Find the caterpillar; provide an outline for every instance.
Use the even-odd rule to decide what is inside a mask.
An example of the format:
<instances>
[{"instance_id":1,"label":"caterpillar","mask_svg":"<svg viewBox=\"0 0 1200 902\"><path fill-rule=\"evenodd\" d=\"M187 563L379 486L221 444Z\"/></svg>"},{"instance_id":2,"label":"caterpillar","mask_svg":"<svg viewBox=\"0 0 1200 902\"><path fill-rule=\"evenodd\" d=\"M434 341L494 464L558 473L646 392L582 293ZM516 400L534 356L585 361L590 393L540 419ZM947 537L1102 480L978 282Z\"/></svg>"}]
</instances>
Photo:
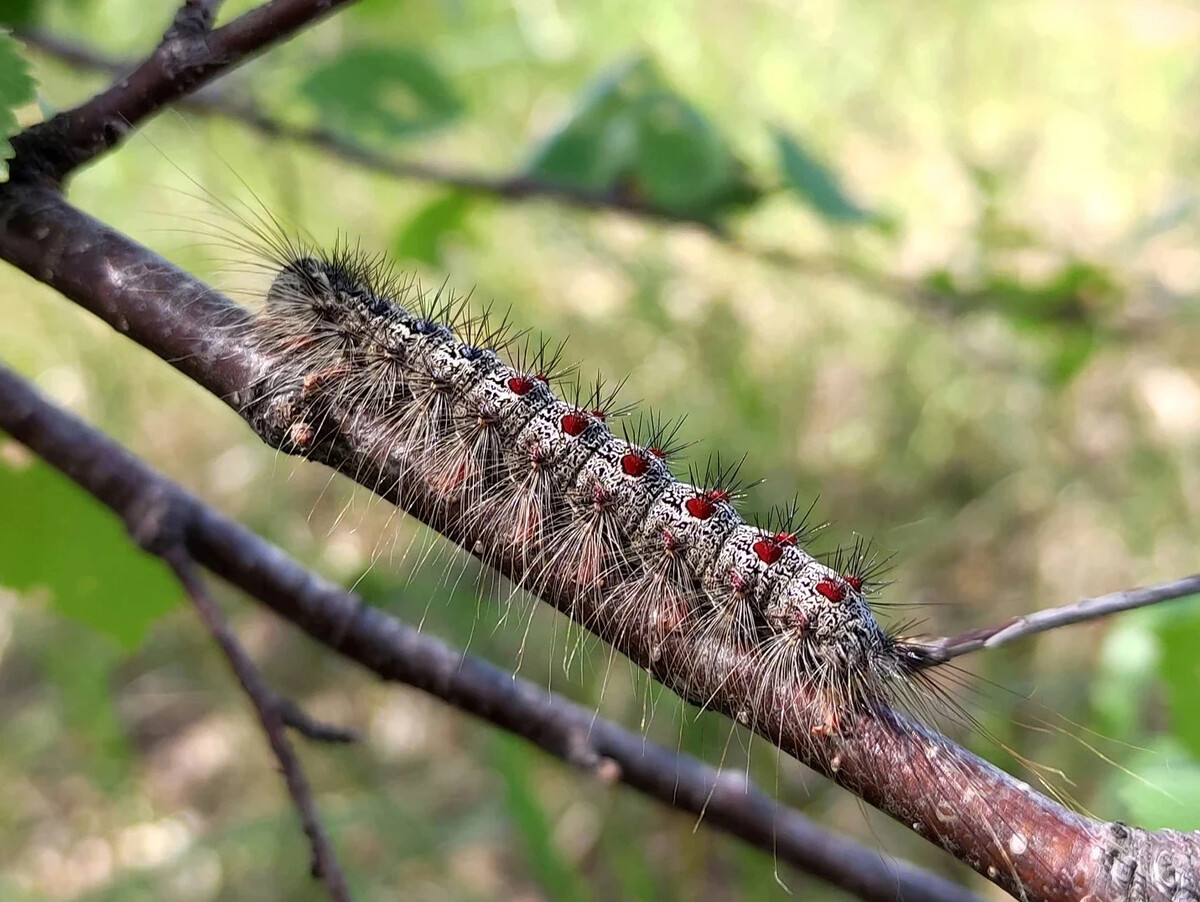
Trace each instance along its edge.
<instances>
[{"instance_id":1,"label":"caterpillar","mask_svg":"<svg viewBox=\"0 0 1200 902\"><path fill-rule=\"evenodd\" d=\"M795 502L777 507L759 522L746 522L736 505L749 486L741 476L744 461L715 457L679 476L679 421L618 404L619 385L580 378L576 368L562 365L563 346L514 330L510 323L443 289L428 293L386 260L343 238L326 250L294 236L265 212L248 216L224 206L252 235L234 244L264 262L271 276L263 310L246 326L244 338L270 365L247 404L284 413L289 449L304 455L348 426L369 437L366 453L376 470L402 474L394 487L419 485L425 503L455 511L455 539L489 565L505 559L514 589L568 598L564 611L585 628L596 618L615 624L615 635L645 637L654 661L671 635L730 657L749 686L740 720L750 725L776 686L799 679L819 702L812 731L835 735L847 715L912 695L909 681L926 663L919 643L906 640L877 620L868 597L878 586L879 560L862 542L823 561L808 548L810 511Z\"/></svg>"},{"instance_id":2,"label":"caterpillar","mask_svg":"<svg viewBox=\"0 0 1200 902\"><path fill-rule=\"evenodd\" d=\"M249 367L250 381L233 401L260 436L284 451L329 463L443 534L511 583L511 594L539 595L701 709L712 706L792 751L807 745L828 776L840 774L843 752L886 783L883 769L912 768L911 762L864 761L853 751L857 730L899 707L926 719L949 720L1001 745L1056 797L1058 772L1030 761L994 736L930 675L950 672L921 641L875 618L888 561L861 538L824 556L813 553L812 509L795 501L774 507L759 523L744 520L736 506L753 483L743 477L744 461L715 455L702 465L681 462L680 421L618 403L619 389L563 363L563 345L515 329L508 320L442 288L428 292L387 258L342 237L327 248L288 229L262 206L235 209L205 191L202 200L232 219L240 231L217 228L217 242L250 254L249 265L270 283L250 290L263 301L258 312L229 322L235 345L258 363ZM990 863L971 859L976 869L1025 898L1021 856L1051 873L1054 862L1029 840L1029 823L973 782L969 765L941 752L935 741L919 756L933 776L927 795L940 824L961 804L982 809ZM920 823L884 796L869 800L919 829ZM949 847L956 842L934 828L931 838ZM929 735L924 725L907 721L914 737Z\"/></svg>"}]
</instances>

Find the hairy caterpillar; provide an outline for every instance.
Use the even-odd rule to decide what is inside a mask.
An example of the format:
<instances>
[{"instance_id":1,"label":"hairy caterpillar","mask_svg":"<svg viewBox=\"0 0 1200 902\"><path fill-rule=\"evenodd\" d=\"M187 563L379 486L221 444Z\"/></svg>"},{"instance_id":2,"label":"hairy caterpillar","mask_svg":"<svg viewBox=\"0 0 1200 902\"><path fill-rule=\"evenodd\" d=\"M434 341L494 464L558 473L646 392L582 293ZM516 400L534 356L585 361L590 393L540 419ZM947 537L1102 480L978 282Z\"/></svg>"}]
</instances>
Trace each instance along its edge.
<instances>
[{"instance_id":1,"label":"hairy caterpillar","mask_svg":"<svg viewBox=\"0 0 1200 902\"><path fill-rule=\"evenodd\" d=\"M625 630L662 638L674 633L727 650L756 672L754 697L769 692L782 675L799 677L816 688L823 707L816 729L834 734L844 714L892 697L921 660L920 650L879 625L867 601L874 569L867 549L858 546L824 563L803 547L809 532L797 504L776 509L760 524L747 523L735 506L746 487L739 478L742 465L715 457L682 481L671 470L677 425L652 414L614 429L614 421L628 413L601 379L588 384L560 366L561 349L519 334L443 292L425 294L383 260L343 241L327 253L287 237L277 225L259 222L255 231L275 271L263 311L250 326L249 340L268 358L284 362L265 377L259 396L267 403L302 408L288 438L302 452L338 425L326 413L335 405L371 422L372 454L378 464L399 467L437 502L456 505L472 550L486 562L512 551L521 563L517 586L538 595L552 590L580 600L568 613L587 625L585 610L613 616Z\"/></svg>"},{"instance_id":2,"label":"hairy caterpillar","mask_svg":"<svg viewBox=\"0 0 1200 902\"><path fill-rule=\"evenodd\" d=\"M668 464L680 448L673 423L649 414L621 421L612 389L577 379L555 346L509 330L444 291L423 294L412 280L394 274L389 262L343 240L327 251L292 237L271 216L224 209L252 234L238 244L271 278L261 313L228 326L262 364L237 401L258 432L283 449L332 463L490 563L520 589L539 594L645 666L688 700L705 707L710 701L748 727L769 735L786 731L822 754L834 774L863 714L900 700L929 713L945 707L942 697L922 693L925 652L877 623L864 595L879 584L879 562L868 546L858 542L823 562L806 550L810 533L797 504L778 508L759 524L749 525L736 512L741 464L715 459L678 480ZM938 774L929 791L940 812L968 802L989 812L985 826L996 865L978 869L1021 885L1011 846L1041 861L1021 821L968 785L966 796L942 791L970 777L962 764L926 752L925 764ZM696 657L678 668L678 654Z\"/></svg>"}]
</instances>

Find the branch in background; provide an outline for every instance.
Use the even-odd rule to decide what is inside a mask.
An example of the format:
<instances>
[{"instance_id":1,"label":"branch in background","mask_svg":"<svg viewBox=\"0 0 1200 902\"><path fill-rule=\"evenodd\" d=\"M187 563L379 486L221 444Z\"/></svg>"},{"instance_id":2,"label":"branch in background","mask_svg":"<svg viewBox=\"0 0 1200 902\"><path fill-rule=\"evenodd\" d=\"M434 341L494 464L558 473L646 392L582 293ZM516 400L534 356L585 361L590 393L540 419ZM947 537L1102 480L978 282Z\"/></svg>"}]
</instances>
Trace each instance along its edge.
<instances>
[{"instance_id":1,"label":"branch in background","mask_svg":"<svg viewBox=\"0 0 1200 902\"><path fill-rule=\"evenodd\" d=\"M176 543L163 548L156 542L147 546L169 565L183 586L193 606L227 659L242 688L253 704L262 727L282 770L288 791L297 809L312 852L311 870L314 876L323 881L335 902L352 902L352 897L329 837L320 820L308 781L285 730L285 725L272 690L268 686L252 660L238 641L219 606L209 593L197 566L184 545ZM137 524L131 524L132 530L142 530Z\"/></svg>"},{"instance_id":2,"label":"branch in background","mask_svg":"<svg viewBox=\"0 0 1200 902\"><path fill-rule=\"evenodd\" d=\"M525 173L493 176L421 161L398 159L372 150L335 131L318 126L306 127L285 122L263 111L252 99L234 96L213 85L175 100L174 107L201 115L236 121L266 136L311 146L347 163L394 178L431 184L479 195L508 200L548 200L579 209L617 212L654 222L698 227L731 249L765 263L818 278L849 281L874 294L903 301L942 326L951 326L956 318L987 308L988 294L981 290L936 288L921 280L890 275L847 255L798 252L789 248L765 247L744 240L710 218L660 208L616 190L597 192L549 182ZM84 44L37 28L20 29L16 34L26 45L78 70L120 76L136 68L138 63L106 55ZM1112 338L1121 338L1126 331L1112 328Z\"/></svg>"},{"instance_id":3,"label":"branch in background","mask_svg":"<svg viewBox=\"0 0 1200 902\"><path fill-rule=\"evenodd\" d=\"M1200 573L1165 583L1115 592L1013 618L998 625L972 630L956 636L940 638L921 643L929 666L945 663L956 657L984 648L992 648L1045 631L1159 603L1186 598L1200 594Z\"/></svg>"},{"instance_id":4,"label":"branch in background","mask_svg":"<svg viewBox=\"0 0 1200 902\"><path fill-rule=\"evenodd\" d=\"M294 701L286 697L276 694L273 703L284 725L294 730L301 735L313 741L336 744L352 744L362 741L362 735L359 731L349 728L328 724L320 721L310 715Z\"/></svg>"},{"instance_id":5,"label":"branch in background","mask_svg":"<svg viewBox=\"0 0 1200 902\"><path fill-rule=\"evenodd\" d=\"M232 97L213 86L196 93L180 97L174 104L177 108L203 115L233 120L256 130L266 136L309 145L356 166L399 179L426 182L475 194L510 200L549 199L565 205L590 210L610 210L654 221L697 226L716 236L729 240L725 232L708 219L658 207L616 190L593 191L552 183L531 175L489 176L416 161L398 160L373 151L334 131L325 128L293 125L270 116L251 100ZM137 68L137 63L104 55L85 45L35 28L21 30L16 34L22 42L76 69L120 76Z\"/></svg>"},{"instance_id":6,"label":"branch in background","mask_svg":"<svg viewBox=\"0 0 1200 902\"><path fill-rule=\"evenodd\" d=\"M57 185L75 170L119 144L138 124L227 71L243 63L351 0L271 0L217 29L209 31L215 3L187 3L152 54L108 89L85 103L26 130L11 141L16 156L10 168L10 180Z\"/></svg>"},{"instance_id":7,"label":"branch in background","mask_svg":"<svg viewBox=\"0 0 1200 902\"><path fill-rule=\"evenodd\" d=\"M575 704L419 632L317 576L256 535L208 507L105 436L48 402L15 374L0 365L0 427L121 515L138 544L150 549L181 541L190 556L323 644L389 680L406 683L523 738L564 761L608 779L617 780L679 810L689 812L796 867L864 899L885 902L970 902L978 899L969 891L908 863L893 860L824 829L770 799L739 773L725 773L687 756L669 752Z\"/></svg>"}]
</instances>

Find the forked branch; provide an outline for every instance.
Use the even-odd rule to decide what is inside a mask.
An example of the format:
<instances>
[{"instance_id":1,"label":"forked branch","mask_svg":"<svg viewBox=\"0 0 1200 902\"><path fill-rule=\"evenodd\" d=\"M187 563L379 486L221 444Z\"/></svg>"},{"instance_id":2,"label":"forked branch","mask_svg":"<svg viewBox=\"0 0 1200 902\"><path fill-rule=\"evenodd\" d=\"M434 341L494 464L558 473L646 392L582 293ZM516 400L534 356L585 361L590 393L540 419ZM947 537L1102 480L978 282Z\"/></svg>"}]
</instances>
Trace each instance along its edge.
<instances>
[{"instance_id":1,"label":"forked branch","mask_svg":"<svg viewBox=\"0 0 1200 902\"><path fill-rule=\"evenodd\" d=\"M612 613L548 592L543 599L571 615L688 700L745 721L781 748L935 842L1016 896L1045 900L1186 899L1200 894L1198 837L1169 831L1148 832L1102 822L1071 812L909 718L883 707L856 715L831 732L820 719L822 700L799 678L781 680L767 697L756 698L737 659L720 646L698 647L679 634L656 644L613 621ZM277 363L244 341L230 324L249 321L246 311L124 236L72 208L56 190L70 170L114 145L123 131L245 57L315 17L336 1L275 0L181 48L169 39L129 77L87 103L17 138L12 182L0 192L5 229L0 234L0 256L52 286L191 377L247 417L260 438L292 454L291 438L306 412L261 404L254 388ZM332 409L337 432L307 454L369 487L466 548L475 546L454 506L430 503L423 486L400 468L377 460L359 411ZM338 649L388 675L395 661L373 642L388 632L369 608L354 608L332 627ZM521 560L497 560L500 572L520 578Z\"/></svg>"},{"instance_id":2,"label":"forked branch","mask_svg":"<svg viewBox=\"0 0 1200 902\"><path fill-rule=\"evenodd\" d=\"M138 543L156 553L183 547L190 556L327 647L384 678L412 686L525 739L566 762L605 779L620 781L671 807L687 811L806 872L872 902L969 902L977 898L965 889L907 863L895 861L822 828L772 800L738 774L724 773L685 755L671 753L573 703L421 633L310 572L274 546L204 504L108 438L47 401L20 378L0 364L0 428L59 469L121 517Z\"/></svg>"}]
</instances>

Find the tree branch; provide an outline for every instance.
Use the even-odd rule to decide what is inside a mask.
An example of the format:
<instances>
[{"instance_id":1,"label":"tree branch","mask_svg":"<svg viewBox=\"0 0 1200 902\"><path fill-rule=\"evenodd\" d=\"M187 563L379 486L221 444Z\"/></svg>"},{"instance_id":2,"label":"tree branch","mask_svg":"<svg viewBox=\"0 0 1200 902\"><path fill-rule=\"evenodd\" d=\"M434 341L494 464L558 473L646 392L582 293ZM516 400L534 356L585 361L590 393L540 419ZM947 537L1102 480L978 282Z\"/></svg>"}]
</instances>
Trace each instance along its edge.
<instances>
[{"instance_id":1,"label":"tree branch","mask_svg":"<svg viewBox=\"0 0 1200 902\"><path fill-rule=\"evenodd\" d=\"M1200 594L1200 573L1169 582L1115 592L1012 618L1000 624L973 630L951 637L943 637L920 643L927 658L923 665L930 666L946 663L956 657L984 648L992 648L1045 631L1164 602L1186 598Z\"/></svg>"},{"instance_id":2,"label":"tree branch","mask_svg":"<svg viewBox=\"0 0 1200 902\"><path fill-rule=\"evenodd\" d=\"M758 711L757 728L781 748L956 854L959 858L1015 894L1036 886L1035 899L1079 899L1085 886L1098 898L1122 898L1129 886L1121 882L1129 866L1148 865L1157 855L1184 855L1196 842L1195 836L1162 831L1150 834L1096 821L1070 812L928 729L892 711L861 717L834 738L812 734L813 725L793 716L809 687L787 684ZM54 190L11 184L0 191L0 256L65 294L208 388L241 413L255 411L252 389L273 364L242 344L231 324L247 321L248 313L219 294L122 235L71 207ZM710 659L678 637L664 644L657 661L645 637L631 636L599 610L575 611L600 636L685 697L737 718L750 691L728 659ZM343 416L344 432L333 446L321 449L318 458L371 488L393 487L383 495L458 542L471 540L458 534L456 511L423 503L422 489L394 471L380 472L351 416ZM250 417L258 434L276 447L291 450L286 443L293 422L269 415ZM341 644L354 658L382 666L389 653L363 636L364 645ZM570 611L570 599L550 597L545 600ZM500 562L504 573L520 573L512 562ZM1013 855L1010 849L1036 850L1031 854Z\"/></svg>"},{"instance_id":3,"label":"tree branch","mask_svg":"<svg viewBox=\"0 0 1200 902\"><path fill-rule=\"evenodd\" d=\"M572 765L622 782L666 804L695 815L794 866L862 898L882 902L969 902L978 898L965 889L907 863L895 861L822 828L773 801L739 774L719 771L695 759L667 751L573 703L421 633L304 568L279 549L209 507L102 434L48 402L18 376L0 365L0 427L119 514L137 543L153 551L183 544L191 557L320 642L383 677L412 686L525 739Z\"/></svg>"},{"instance_id":4,"label":"tree branch","mask_svg":"<svg viewBox=\"0 0 1200 902\"><path fill-rule=\"evenodd\" d=\"M837 731L818 730L821 701L804 679L783 680L752 706L755 685L737 657L717 644L696 645L677 633L656 644L651 636L633 634L609 612L554 591L542 599L572 616L689 701L743 720L750 710L753 728L785 751L921 833L1015 895L1046 900L1177 899L1200 890L1198 835L1163 830L1153 833L1105 823L1071 812L902 714L882 708L848 718ZM196 42L166 42L135 72L89 102L15 138L14 178L0 190L0 255L65 294L199 382L247 418L261 439L288 453L299 453L289 439L304 422L305 406L265 404L254 389L277 362L247 344L230 325L249 322L246 311L117 232L73 209L56 191L69 171L115 144L129 127L236 62L315 17L338 0L273 0ZM381 462L371 453L372 424L359 412L332 403L326 412L335 432L309 455L365 485L468 550L476 544L457 509L426 497L424 486L392 462ZM323 624L346 654L389 676L408 673L406 661L397 661L378 612L362 607L343 611L344 621ZM515 557L494 562L502 574L521 580L523 563ZM301 615L296 621L311 632L314 624ZM200 547L195 558L211 567Z\"/></svg>"},{"instance_id":5,"label":"tree branch","mask_svg":"<svg viewBox=\"0 0 1200 902\"><path fill-rule=\"evenodd\" d=\"M353 0L271 0L218 29L209 31L216 3L187 2L153 53L133 70L87 102L23 132L12 140L15 157L10 168L10 180L57 185L76 169L119 144L139 123L230 69L245 62L319 18Z\"/></svg>"},{"instance_id":6,"label":"tree branch","mask_svg":"<svg viewBox=\"0 0 1200 902\"><path fill-rule=\"evenodd\" d=\"M224 654L244 691L251 700L270 745L281 767L288 791L297 809L312 850L312 875L323 881L335 902L352 902L352 897L329 837L320 820L308 781L298 758L285 731L285 724L274 693L269 687L229 626L219 606L209 594L201 575L185 546L177 544L159 550L158 554L173 570L205 625Z\"/></svg>"}]
</instances>

